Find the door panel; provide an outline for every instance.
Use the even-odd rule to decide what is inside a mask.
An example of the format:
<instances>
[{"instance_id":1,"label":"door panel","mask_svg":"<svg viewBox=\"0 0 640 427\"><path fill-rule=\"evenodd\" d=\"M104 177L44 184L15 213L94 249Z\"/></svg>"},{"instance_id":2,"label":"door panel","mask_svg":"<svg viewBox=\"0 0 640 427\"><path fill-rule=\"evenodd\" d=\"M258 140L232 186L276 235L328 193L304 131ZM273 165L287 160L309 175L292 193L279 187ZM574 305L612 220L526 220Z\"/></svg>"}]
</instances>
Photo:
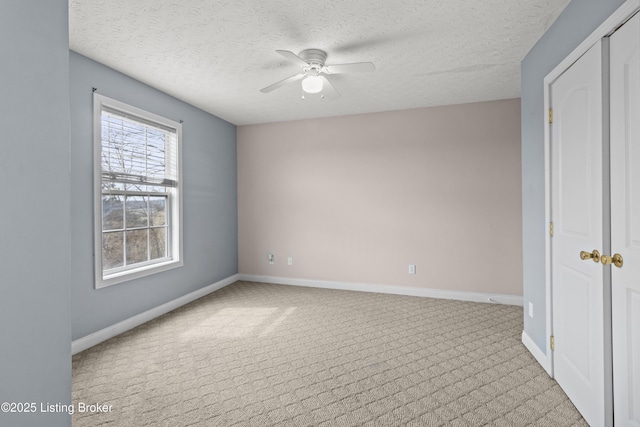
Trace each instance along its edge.
<instances>
[{"instance_id":1,"label":"door panel","mask_svg":"<svg viewBox=\"0 0 640 427\"><path fill-rule=\"evenodd\" d=\"M565 358L564 363L575 371L571 374L579 381L588 387L591 374L589 365L590 359L583 356L588 353L590 345L590 330L583 325L590 325L588 308L590 304L590 280L589 275L572 269L563 268L561 291L563 295L562 300L566 301L563 312L558 314L562 317L562 323L566 330L580 332L566 336L566 343L563 347L564 351L558 355Z\"/></svg>"},{"instance_id":2,"label":"door panel","mask_svg":"<svg viewBox=\"0 0 640 427\"><path fill-rule=\"evenodd\" d=\"M614 409L616 426L640 426L640 17L636 15L610 37L611 55L611 243L612 252L621 254L623 258L623 268L610 267L612 280L612 330L614 386Z\"/></svg>"},{"instance_id":3,"label":"door panel","mask_svg":"<svg viewBox=\"0 0 640 427\"><path fill-rule=\"evenodd\" d=\"M640 425L640 341L640 307L640 292L628 289L627 295L628 307L626 311L627 317L624 321L628 328L626 338L628 349L627 357L630 362L627 366L625 372L618 372L618 375L625 375L628 380L627 386L629 390L621 390L623 399L626 400L627 412L626 420L629 421L627 425ZM623 405L623 415L625 414Z\"/></svg>"},{"instance_id":4,"label":"door panel","mask_svg":"<svg viewBox=\"0 0 640 427\"><path fill-rule=\"evenodd\" d=\"M589 189L587 185L591 169L589 151L584 149L584 142L588 140L588 126L584 126L583 120L589 116L589 87L580 88L576 87L568 94L561 107L562 120L558 123L560 134L560 139L563 143L559 146L560 152L559 160L561 167L559 171L561 187L560 194L565 202L559 206L561 218L560 224L564 233L569 233L587 238L589 237L589 216L583 213L589 209Z\"/></svg>"},{"instance_id":5,"label":"door panel","mask_svg":"<svg viewBox=\"0 0 640 427\"><path fill-rule=\"evenodd\" d=\"M551 241L552 261L552 313L555 342L554 361L554 376L588 423L593 426L605 424L605 373L603 266L590 260L581 260L579 252L603 249L602 148L602 120L603 116L602 91L602 45L597 43L553 83L551 89L551 101L554 119L552 126L551 155L552 220L556 231Z\"/></svg>"}]
</instances>

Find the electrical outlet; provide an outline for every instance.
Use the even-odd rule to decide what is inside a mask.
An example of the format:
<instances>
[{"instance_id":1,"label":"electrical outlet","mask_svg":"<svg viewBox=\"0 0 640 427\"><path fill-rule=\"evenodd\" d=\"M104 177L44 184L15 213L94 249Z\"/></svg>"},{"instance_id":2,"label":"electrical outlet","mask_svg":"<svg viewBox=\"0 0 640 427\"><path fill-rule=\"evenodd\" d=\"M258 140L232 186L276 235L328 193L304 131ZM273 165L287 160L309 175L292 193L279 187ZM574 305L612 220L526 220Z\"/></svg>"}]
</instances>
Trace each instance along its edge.
<instances>
[{"instance_id":1,"label":"electrical outlet","mask_svg":"<svg viewBox=\"0 0 640 427\"><path fill-rule=\"evenodd\" d=\"M411 275L415 275L416 273L416 266L412 264L410 264L408 268L408 273Z\"/></svg>"},{"instance_id":2,"label":"electrical outlet","mask_svg":"<svg viewBox=\"0 0 640 427\"><path fill-rule=\"evenodd\" d=\"M289 256L287 261L289 266L293 265L293 260L292 256Z\"/></svg>"},{"instance_id":3,"label":"electrical outlet","mask_svg":"<svg viewBox=\"0 0 640 427\"><path fill-rule=\"evenodd\" d=\"M275 258L274 254L269 253L268 256L269 265L270 264L274 264L275 262Z\"/></svg>"},{"instance_id":4,"label":"electrical outlet","mask_svg":"<svg viewBox=\"0 0 640 427\"><path fill-rule=\"evenodd\" d=\"M534 317L533 310L533 303L531 302L529 302L528 307L528 313L529 317L533 318Z\"/></svg>"}]
</instances>

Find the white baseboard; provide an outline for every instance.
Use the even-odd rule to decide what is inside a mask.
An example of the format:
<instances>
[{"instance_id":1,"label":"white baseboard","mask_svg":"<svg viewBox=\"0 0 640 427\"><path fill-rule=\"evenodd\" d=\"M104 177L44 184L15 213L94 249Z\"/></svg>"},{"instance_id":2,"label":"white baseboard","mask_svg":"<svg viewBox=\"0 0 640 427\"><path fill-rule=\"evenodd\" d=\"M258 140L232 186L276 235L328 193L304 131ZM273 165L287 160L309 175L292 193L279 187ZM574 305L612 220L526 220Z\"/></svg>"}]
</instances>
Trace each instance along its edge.
<instances>
[{"instance_id":1,"label":"white baseboard","mask_svg":"<svg viewBox=\"0 0 640 427\"><path fill-rule=\"evenodd\" d=\"M553 373L551 356L549 354L545 354L535 343L527 333L524 330L522 333L522 342L536 360L545 370L549 375L549 376L553 378Z\"/></svg>"},{"instance_id":2,"label":"white baseboard","mask_svg":"<svg viewBox=\"0 0 640 427\"><path fill-rule=\"evenodd\" d=\"M166 303L122 321L86 336L73 341L72 344L72 354L76 354L106 340L158 317L202 297L231 284L239 280L239 275L237 274L229 277Z\"/></svg>"},{"instance_id":3,"label":"white baseboard","mask_svg":"<svg viewBox=\"0 0 640 427\"><path fill-rule=\"evenodd\" d=\"M372 292L390 294L436 298L489 303L498 303L510 305L523 306L523 298L520 296L497 294L442 290L404 286L328 281L321 280L299 279L254 275L240 274L238 280L267 283L311 287L357 291Z\"/></svg>"}]
</instances>

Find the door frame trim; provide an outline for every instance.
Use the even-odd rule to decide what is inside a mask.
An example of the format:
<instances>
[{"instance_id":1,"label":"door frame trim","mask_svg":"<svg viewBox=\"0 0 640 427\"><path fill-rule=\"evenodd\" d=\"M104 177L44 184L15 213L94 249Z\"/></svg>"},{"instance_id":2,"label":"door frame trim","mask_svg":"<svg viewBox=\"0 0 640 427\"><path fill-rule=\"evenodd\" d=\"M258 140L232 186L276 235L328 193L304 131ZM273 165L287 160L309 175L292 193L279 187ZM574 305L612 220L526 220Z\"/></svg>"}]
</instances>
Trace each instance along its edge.
<instances>
[{"instance_id":1,"label":"door frame trim","mask_svg":"<svg viewBox=\"0 0 640 427\"><path fill-rule=\"evenodd\" d=\"M540 351L531 351L530 342L525 344L537 360L550 376L554 378L553 356L550 344L550 338L553 334L551 274L551 237L548 230L548 226L551 220L551 163L550 159L551 145L551 129L547 116L550 106L551 96L551 85L559 77L597 42L612 33L640 10L640 0L627 0L607 19L581 43L544 78L544 112L543 117L544 125L544 153L545 175L545 223L544 227L545 237L545 265L546 329L545 334L546 348L544 354Z\"/></svg>"}]
</instances>

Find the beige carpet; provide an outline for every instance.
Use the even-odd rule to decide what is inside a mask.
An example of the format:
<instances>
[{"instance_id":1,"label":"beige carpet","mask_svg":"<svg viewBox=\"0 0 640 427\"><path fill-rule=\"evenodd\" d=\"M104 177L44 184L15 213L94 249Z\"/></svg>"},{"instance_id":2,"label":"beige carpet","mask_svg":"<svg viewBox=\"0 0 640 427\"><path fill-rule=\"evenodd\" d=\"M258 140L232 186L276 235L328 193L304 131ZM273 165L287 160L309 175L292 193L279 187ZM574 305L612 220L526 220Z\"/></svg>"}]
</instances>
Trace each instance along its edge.
<instances>
[{"instance_id":1,"label":"beige carpet","mask_svg":"<svg viewBox=\"0 0 640 427\"><path fill-rule=\"evenodd\" d=\"M555 381L549 378L520 342L523 312L522 307L242 282L236 283L73 357L73 402L112 404L110 413L74 413L73 426L436 426L516 426L529 425L550 426L587 425Z\"/></svg>"}]
</instances>

